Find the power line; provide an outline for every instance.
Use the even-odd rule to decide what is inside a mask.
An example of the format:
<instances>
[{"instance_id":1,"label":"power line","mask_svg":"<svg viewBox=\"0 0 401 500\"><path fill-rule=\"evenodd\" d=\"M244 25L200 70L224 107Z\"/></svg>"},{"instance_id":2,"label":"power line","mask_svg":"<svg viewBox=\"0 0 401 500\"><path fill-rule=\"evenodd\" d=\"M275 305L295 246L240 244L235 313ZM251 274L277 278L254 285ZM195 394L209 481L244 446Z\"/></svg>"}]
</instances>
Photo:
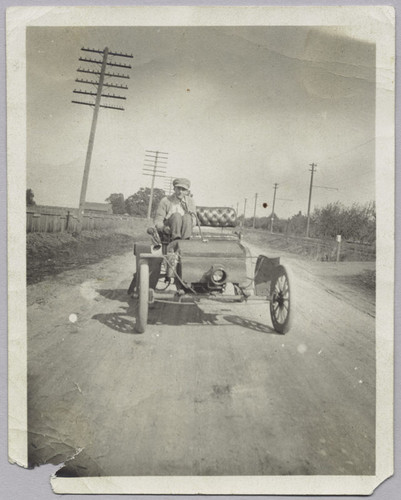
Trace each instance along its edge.
<instances>
[{"instance_id":1,"label":"power line","mask_svg":"<svg viewBox=\"0 0 401 500\"><path fill-rule=\"evenodd\" d=\"M323 186L314 185L315 188L319 188L328 190L332 190L339 191L339 189L338 188Z\"/></svg>"},{"instance_id":2,"label":"power line","mask_svg":"<svg viewBox=\"0 0 401 500\"><path fill-rule=\"evenodd\" d=\"M327 163L328 162L331 160L336 159L346 154L362 147L372 142L373 141L375 141L376 137L374 137L370 139L351 148L347 150L332 156L324 157L322 160Z\"/></svg>"}]
</instances>

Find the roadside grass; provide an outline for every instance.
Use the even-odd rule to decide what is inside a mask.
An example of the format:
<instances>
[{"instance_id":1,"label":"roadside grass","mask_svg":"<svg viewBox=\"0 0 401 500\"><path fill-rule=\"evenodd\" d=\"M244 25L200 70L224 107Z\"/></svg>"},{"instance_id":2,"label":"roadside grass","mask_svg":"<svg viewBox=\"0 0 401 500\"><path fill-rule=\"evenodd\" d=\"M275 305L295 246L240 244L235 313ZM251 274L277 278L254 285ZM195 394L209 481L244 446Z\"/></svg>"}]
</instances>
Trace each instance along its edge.
<instances>
[{"instance_id":1,"label":"roadside grass","mask_svg":"<svg viewBox=\"0 0 401 500\"><path fill-rule=\"evenodd\" d=\"M374 253L365 253L359 249L355 250L355 245L342 244L342 251L340 261L337 268L335 263L337 254L337 249L336 242L322 242L324 241L271 233L267 231L254 229L244 228L243 233L245 240L262 247L266 245L272 249L279 252L288 252L308 261L320 262L328 265L323 267L319 266L320 272L327 273L326 280L334 276L336 280L355 288L364 290L370 295L374 295L376 287L376 270L371 268L374 267L375 256ZM335 273L331 268L335 264ZM364 262L367 268L364 269Z\"/></svg>"},{"instance_id":2,"label":"roadside grass","mask_svg":"<svg viewBox=\"0 0 401 500\"><path fill-rule=\"evenodd\" d=\"M362 273L358 275L359 280L361 284L365 287L370 290L375 290L376 288L376 271L374 270L367 270L365 269Z\"/></svg>"},{"instance_id":3,"label":"roadside grass","mask_svg":"<svg viewBox=\"0 0 401 500\"><path fill-rule=\"evenodd\" d=\"M246 228L242 230L245 239L252 243L260 245L265 244L272 248L303 256L311 260L322 261L336 261L337 255L337 243L334 239L328 240L322 240L311 238L299 237L290 235L271 233L265 230ZM354 244L343 241L341 245L340 261L375 261L375 249L371 246Z\"/></svg>"},{"instance_id":4,"label":"roadside grass","mask_svg":"<svg viewBox=\"0 0 401 500\"><path fill-rule=\"evenodd\" d=\"M148 225L147 219L137 221L134 231L128 231L123 229L84 231L80 234L62 233L28 233L26 238L27 272L27 283L31 284L42 280L47 276L56 275L65 270L79 268L89 264L95 263L113 255L119 255L133 249L134 242L149 242L149 236L145 233Z\"/></svg>"}]
</instances>

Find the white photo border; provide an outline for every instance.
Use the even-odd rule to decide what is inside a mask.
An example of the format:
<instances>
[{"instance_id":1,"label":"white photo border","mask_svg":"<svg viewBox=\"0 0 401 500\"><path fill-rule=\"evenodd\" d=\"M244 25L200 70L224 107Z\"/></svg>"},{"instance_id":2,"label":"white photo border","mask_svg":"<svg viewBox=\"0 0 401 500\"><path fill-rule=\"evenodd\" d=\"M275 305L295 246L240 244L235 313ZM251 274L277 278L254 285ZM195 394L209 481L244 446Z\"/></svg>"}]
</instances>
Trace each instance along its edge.
<instances>
[{"instance_id":1,"label":"white photo border","mask_svg":"<svg viewBox=\"0 0 401 500\"><path fill-rule=\"evenodd\" d=\"M377 279L376 352L377 374L376 413L376 476L314 476L156 477L120 477L52 478L51 483L55 493L128 494L312 494L316 495L369 494L383 481L393 473L393 402L394 328L394 172L395 127L394 113L395 16L393 8L388 6L296 7L222 7L156 7L12 7L7 12L7 135L8 191L8 268L9 390L9 461L28 467L26 392L27 387L26 352L26 276L25 195L25 178L26 152L20 145L26 143L26 94L20 90L26 88L26 68L25 33L28 26L237 26L345 26L352 30L361 27L370 32L376 43L376 183L377 217Z\"/></svg>"}]
</instances>

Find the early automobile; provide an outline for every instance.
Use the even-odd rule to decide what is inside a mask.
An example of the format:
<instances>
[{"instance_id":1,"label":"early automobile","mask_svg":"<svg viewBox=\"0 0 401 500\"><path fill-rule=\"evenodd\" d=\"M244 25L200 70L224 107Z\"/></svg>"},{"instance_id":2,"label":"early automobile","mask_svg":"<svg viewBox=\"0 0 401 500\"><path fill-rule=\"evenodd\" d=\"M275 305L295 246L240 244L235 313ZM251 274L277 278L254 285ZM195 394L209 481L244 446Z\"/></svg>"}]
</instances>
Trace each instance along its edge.
<instances>
[{"instance_id":1,"label":"early automobile","mask_svg":"<svg viewBox=\"0 0 401 500\"><path fill-rule=\"evenodd\" d=\"M197 302L205 299L231 303L253 301L259 301L269 305L271 321L275 331L284 334L290 329L292 317L292 282L288 268L281 264L279 257L270 258L264 255L253 257L247 247L243 244L240 232L236 231L237 217L235 210L229 207L197 207L196 219L197 227L191 239L170 241L168 235L158 233L155 228L149 228L148 232L152 237L152 245L134 244L134 254L136 258L136 272L127 292L138 300L135 330L138 334L146 331L149 305L156 302L170 302L181 303L189 301Z\"/></svg>"}]
</instances>

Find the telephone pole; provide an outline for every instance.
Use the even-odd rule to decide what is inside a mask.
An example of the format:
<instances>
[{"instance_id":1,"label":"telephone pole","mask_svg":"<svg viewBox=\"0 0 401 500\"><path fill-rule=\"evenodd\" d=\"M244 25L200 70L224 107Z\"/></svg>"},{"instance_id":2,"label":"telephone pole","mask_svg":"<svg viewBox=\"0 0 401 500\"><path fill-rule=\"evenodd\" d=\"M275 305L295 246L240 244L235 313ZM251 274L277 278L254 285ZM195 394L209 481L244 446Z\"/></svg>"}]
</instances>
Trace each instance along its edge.
<instances>
[{"instance_id":1,"label":"telephone pole","mask_svg":"<svg viewBox=\"0 0 401 500\"><path fill-rule=\"evenodd\" d=\"M246 226L245 225L245 220L246 210L247 198L245 198L244 201L244 209L243 218L242 227Z\"/></svg>"},{"instance_id":2,"label":"telephone pole","mask_svg":"<svg viewBox=\"0 0 401 500\"><path fill-rule=\"evenodd\" d=\"M168 190L168 195L171 195L173 188L173 181L175 177L171 176L166 176L165 179L164 188L167 192Z\"/></svg>"},{"instance_id":3,"label":"telephone pole","mask_svg":"<svg viewBox=\"0 0 401 500\"><path fill-rule=\"evenodd\" d=\"M275 207L276 193L278 186L278 185L276 182L274 185L274 192L273 201L271 217L271 231L269 232L273 233L274 215L275 217L274 211Z\"/></svg>"},{"instance_id":4,"label":"telephone pole","mask_svg":"<svg viewBox=\"0 0 401 500\"><path fill-rule=\"evenodd\" d=\"M256 211L257 203L258 193L255 193L255 200L254 207L253 224L253 228L255 228Z\"/></svg>"},{"instance_id":5,"label":"telephone pole","mask_svg":"<svg viewBox=\"0 0 401 500\"><path fill-rule=\"evenodd\" d=\"M147 218L150 219L153 200L154 183L156 177L165 177L166 169L167 159L168 153L162 153L164 152L146 150L145 155L145 161L143 171L143 175L151 176L152 177L149 203L148 207Z\"/></svg>"},{"instance_id":6,"label":"telephone pole","mask_svg":"<svg viewBox=\"0 0 401 500\"><path fill-rule=\"evenodd\" d=\"M312 193L313 183L313 178L315 170L316 164L312 163L311 165L310 163L311 168L310 170L311 174L310 185L309 196L308 205L307 216L307 220L306 237L309 237L310 223L310 210Z\"/></svg>"},{"instance_id":7,"label":"telephone pole","mask_svg":"<svg viewBox=\"0 0 401 500\"><path fill-rule=\"evenodd\" d=\"M92 91L78 90L74 89L73 93L80 94L90 97L92 101L87 102L83 101L72 100L73 103L89 106L94 108L86 157L78 210L78 233L82 228L82 224L85 207L85 202L91 161L98 117L100 107L124 111L124 107L101 104L101 98L126 100L126 97L108 93L103 93L103 87L116 88L122 90L128 90L127 86L114 83L105 83L105 77L130 79L128 75L111 72L107 72L107 66L131 69L130 65L115 62L113 58L118 57L133 58L134 55L112 52L106 47L102 50L85 48L83 47L81 51L99 54L103 55L102 59L92 59L88 57L80 57L79 60L86 63L95 65L93 70L90 69L78 68L78 72L94 75L98 80L89 80L78 78L74 81L85 84L92 85L96 88L96 92ZM111 56L112 60L107 59ZM92 97L95 97L94 103Z\"/></svg>"}]
</instances>

